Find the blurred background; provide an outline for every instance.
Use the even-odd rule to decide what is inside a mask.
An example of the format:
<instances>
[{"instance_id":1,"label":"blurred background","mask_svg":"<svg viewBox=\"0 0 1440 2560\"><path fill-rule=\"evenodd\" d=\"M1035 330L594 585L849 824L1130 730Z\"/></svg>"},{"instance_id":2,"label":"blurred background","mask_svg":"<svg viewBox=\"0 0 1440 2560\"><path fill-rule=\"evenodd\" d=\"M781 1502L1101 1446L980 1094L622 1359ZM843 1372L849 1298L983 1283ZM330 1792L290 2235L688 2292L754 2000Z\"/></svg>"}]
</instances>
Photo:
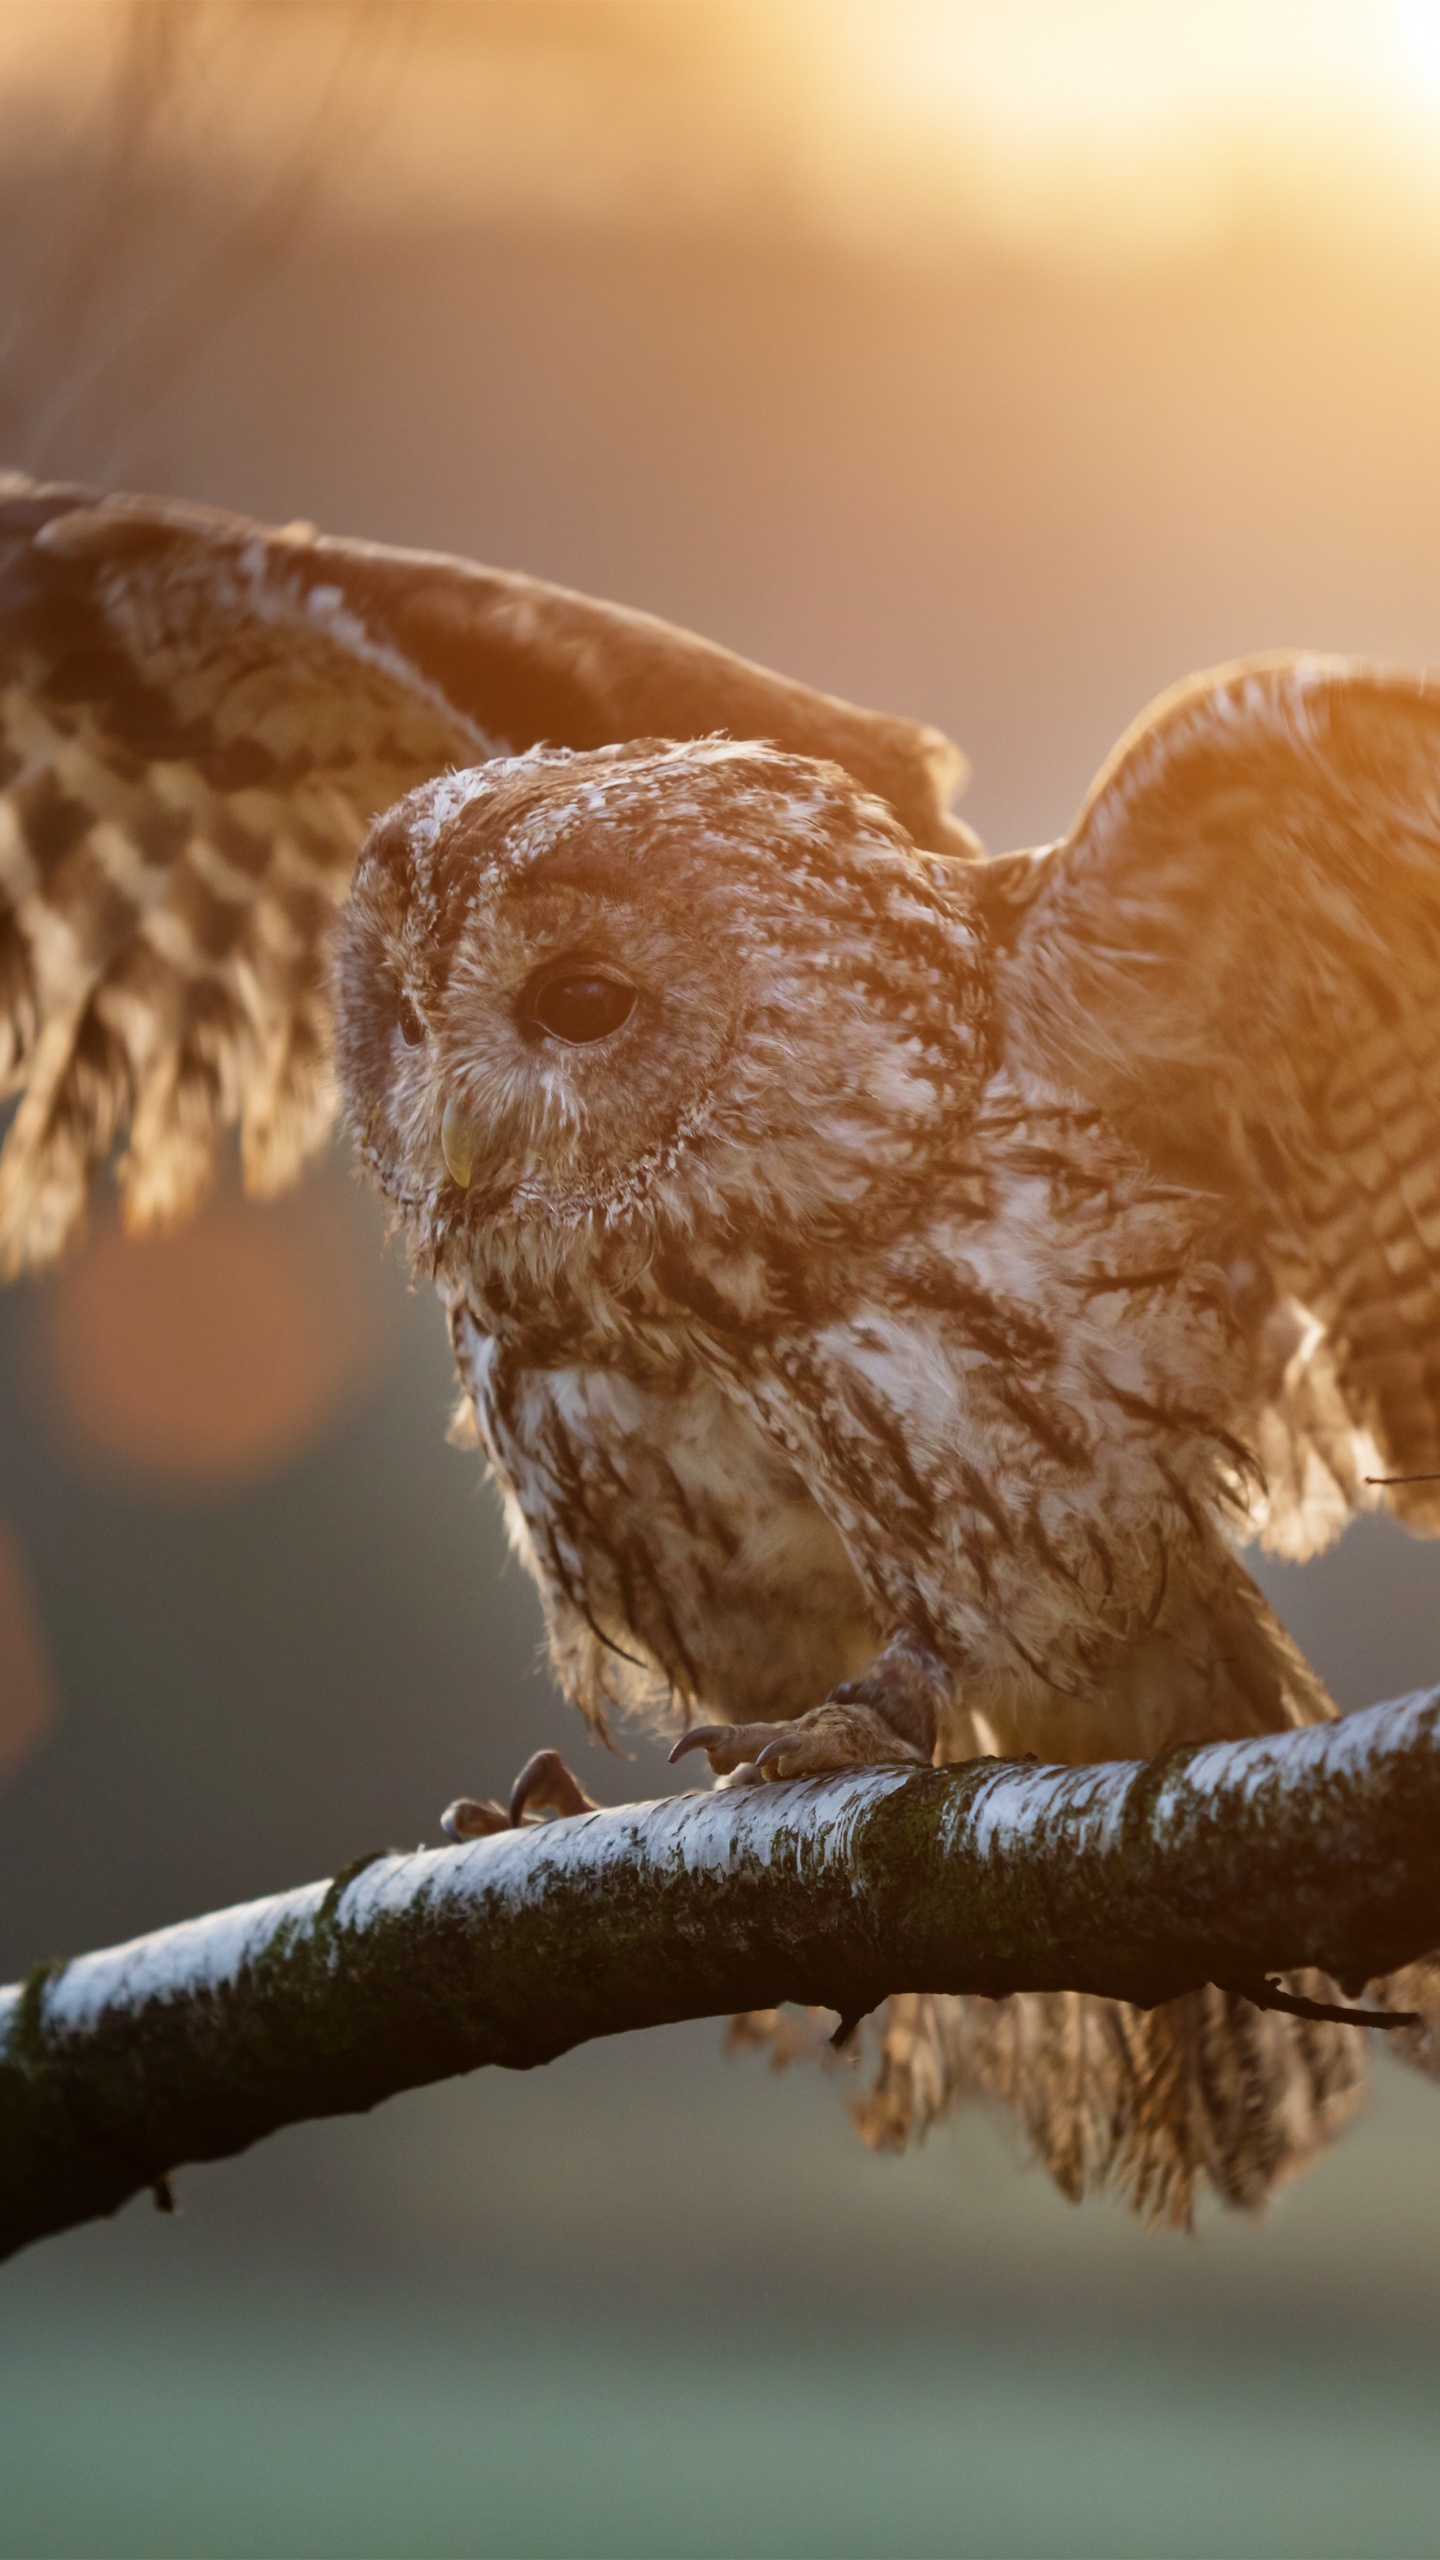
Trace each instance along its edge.
<instances>
[{"instance_id":1,"label":"blurred background","mask_svg":"<svg viewBox=\"0 0 1440 2560\"><path fill-rule=\"evenodd\" d=\"M0 10L0 449L20 467L467 553L654 610L818 685L942 724L974 759L966 814L995 849L1057 833L1120 729L1166 683L1235 652L1290 644L1440 662L1440 6L1369 0L665 0L449 0L449 5L7 0ZM178 2221L135 2207L0 2271L0 2555L1427 2554L1440 2548L1440 2092L1383 2068L1367 2120L1266 2222L1149 2238L1107 2206L1065 2207L981 2113L898 2161L861 2150L834 2078L723 2060L714 2025L588 2048L532 2077L481 2076L181 2177ZM426 1837L454 1793L500 1791L532 1747L559 1740L602 1798L657 1793L669 1779L652 1745L626 1765L587 1749L535 1662L539 1622L471 1458L445 1447L449 1362L435 1307L412 1294L339 1150L330 1169L278 1208L222 1197L187 1235L128 1246L105 1212L62 1274L0 1300L0 1975ZM1372 1522L1317 1565L1262 1577L1346 1706L1440 1677L1440 1556Z\"/></svg>"}]
</instances>

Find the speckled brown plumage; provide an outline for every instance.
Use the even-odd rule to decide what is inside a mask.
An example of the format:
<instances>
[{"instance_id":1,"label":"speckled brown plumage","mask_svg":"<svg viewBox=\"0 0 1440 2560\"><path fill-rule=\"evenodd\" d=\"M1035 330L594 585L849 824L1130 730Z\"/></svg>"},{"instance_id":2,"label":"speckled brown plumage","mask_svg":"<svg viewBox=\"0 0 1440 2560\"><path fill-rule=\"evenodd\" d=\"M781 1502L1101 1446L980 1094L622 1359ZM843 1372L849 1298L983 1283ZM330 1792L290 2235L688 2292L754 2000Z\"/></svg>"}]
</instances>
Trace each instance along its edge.
<instances>
[{"instance_id":1,"label":"speckled brown plumage","mask_svg":"<svg viewBox=\"0 0 1440 2560\"><path fill-rule=\"evenodd\" d=\"M558 1676L590 1718L699 1719L712 1766L741 1780L871 1756L1126 1756L1328 1716L1330 1701L1235 1556L1245 1536L1308 1554L1363 1505L1434 1525L1435 1489L1365 1483L1440 1466L1440 714L1425 681L1319 661L1256 662L1183 689L1123 742L1062 845L987 863L942 808L949 750L930 733L809 695L660 626L498 574L138 503L16 491L7 519L3 986L22 1105L0 1166L0 1216L11 1265L56 1250L79 1214L89 1169L115 1145L136 1215L174 1214L198 1192L220 1126L238 1117L255 1179L288 1172L331 1108L321 946L371 818L332 954L339 1077L364 1160L447 1307L466 1407L544 1604ZM1072 1993L984 2004L893 2000L863 2130L896 2141L975 2088L1006 2097L1066 2193L1111 2183L1153 2217L1187 2220L1202 2187L1248 2206L1312 2155L1354 2101L1358 2066L1343 2033L1207 1993L1146 2018Z\"/></svg>"}]
</instances>

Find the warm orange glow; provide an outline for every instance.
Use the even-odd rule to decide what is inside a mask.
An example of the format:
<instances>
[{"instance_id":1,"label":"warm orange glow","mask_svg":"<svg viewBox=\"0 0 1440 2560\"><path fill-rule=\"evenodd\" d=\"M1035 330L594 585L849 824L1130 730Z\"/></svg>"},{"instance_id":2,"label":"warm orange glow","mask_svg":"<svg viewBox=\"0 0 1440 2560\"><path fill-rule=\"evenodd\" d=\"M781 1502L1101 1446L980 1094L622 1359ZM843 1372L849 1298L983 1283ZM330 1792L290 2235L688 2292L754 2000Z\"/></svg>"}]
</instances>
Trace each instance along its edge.
<instances>
[{"instance_id":1,"label":"warm orange glow","mask_svg":"<svg viewBox=\"0 0 1440 2560\"><path fill-rule=\"evenodd\" d=\"M0 1782L4 1781L32 1754L55 1720L58 1702L57 1684L24 1552L11 1524L0 1517Z\"/></svg>"},{"instance_id":2,"label":"warm orange glow","mask_svg":"<svg viewBox=\"0 0 1440 2560\"><path fill-rule=\"evenodd\" d=\"M331 206L357 218L510 212L633 219L732 217L743 208L925 244L956 225L1064 259L1150 257L1202 240L1259 211L1338 231L1440 236L1440 7L1435 0L1058 0L688 0L593 0L582 10L531 0L520 9L456 1L399 12L314 0L258 10L243 0L187 0L188 68L145 148L210 174L318 147ZM104 134L107 73L128 14L111 0L11 0L0 16L0 109L27 148L46 126Z\"/></svg>"},{"instance_id":3,"label":"warm orange glow","mask_svg":"<svg viewBox=\"0 0 1440 2560\"><path fill-rule=\"evenodd\" d=\"M311 1192L275 1208L259 1209L226 1199L178 1236L136 1242L109 1222L46 1294L44 1335L53 1410L79 1461L104 1473L139 1474L198 1489L257 1479L298 1456L371 1381L380 1349L381 1323L365 1245L322 1194Z\"/></svg>"}]
</instances>

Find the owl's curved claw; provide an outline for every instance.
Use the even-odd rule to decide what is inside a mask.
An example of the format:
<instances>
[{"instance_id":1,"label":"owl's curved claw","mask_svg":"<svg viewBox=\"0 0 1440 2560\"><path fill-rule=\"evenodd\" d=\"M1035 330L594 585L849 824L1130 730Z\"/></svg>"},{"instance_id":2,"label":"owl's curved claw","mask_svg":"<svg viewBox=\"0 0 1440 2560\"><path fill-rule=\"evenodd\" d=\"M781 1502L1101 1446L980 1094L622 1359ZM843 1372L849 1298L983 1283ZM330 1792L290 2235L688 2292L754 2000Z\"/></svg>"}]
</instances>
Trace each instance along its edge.
<instances>
[{"instance_id":1,"label":"owl's curved claw","mask_svg":"<svg viewBox=\"0 0 1440 2560\"><path fill-rule=\"evenodd\" d=\"M496 1836L551 1813L563 1816L596 1810L595 1802L587 1796L557 1750L536 1751L520 1772L511 1791L508 1810L491 1800L456 1799L440 1817L440 1826L446 1836L457 1843Z\"/></svg>"},{"instance_id":2,"label":"owl's curved claw","mask_svg":"<svg viewBox=\"0 0 1440 2560\"><path fill-rule=\"evenodd\" d=\"M542 1809L565 1817L598 1809L555 1749L544 1749L535 1753L518 1774L510 1795L508 1821L510 1827L519 1827L531 1811Z\"/></svg>"},{"instance_id":3,"label":"owl's curved claw","mask_svg":"<svg viewBox=\"0 0 1440 2560\"><path fill-rule=\"evenodd\" d=\"M757 1724L710 1724L689 1728L667 1755L672 1766L693 1750L704 1750L713 1772L717 1777L731 1776L743 1765L758 1762L765 1748L783 1735L787 1728L773 1723Z\"/></svg>"}]
</instances>

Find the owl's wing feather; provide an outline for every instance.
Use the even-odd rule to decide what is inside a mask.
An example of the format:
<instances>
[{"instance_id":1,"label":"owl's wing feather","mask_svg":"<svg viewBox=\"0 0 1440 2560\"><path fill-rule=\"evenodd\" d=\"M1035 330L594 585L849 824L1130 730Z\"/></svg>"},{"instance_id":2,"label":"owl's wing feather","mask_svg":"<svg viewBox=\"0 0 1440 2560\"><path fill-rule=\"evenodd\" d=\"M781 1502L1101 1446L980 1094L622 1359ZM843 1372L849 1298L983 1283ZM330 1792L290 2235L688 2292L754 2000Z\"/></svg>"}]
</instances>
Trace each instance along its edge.
<instances>
[{"instance_id":1,"label":"owl's wing feather","mask_svg":"<svg viewBox=\"0 0 1440 2560\"><path fill-rule=\"evenodd\" d=\"M727 729L837 760L892 804L921 842L962 857L976 848L945 808L964 766L938 732L865 712L781 679L650 617L454 559L323 538L183 504L42 487L16 477L0 481L0 1090L20 1097L0 1161L0 1271L50 1260L80 1223L93 1170L123 1141L118 1177L128 1220L139 1227L181 1218L207 1188L221 1131L238 1121L246 1183L263 1194L284 1185L324 1137L334 1116L323 943L374 815L424 779L541 741L574 747Z\"/></svg>"},{"instance_id":2,"label":"owl's wing feather","mask_svg":"<svg viewBox=\"0 0 1440 2560\"><path fill-rule=\"evenodd\" d=\"M1044 854L1004 859L983 886L994 917L1005 1040L1014 1059L1112 1117L1159 1168L1216 1196L1241 1285L1248 1260L1286 1316L1258 1333L1254 1425L1272 1484L1267 1542L1296 1555L1325 1542L1352 1509L1385 1500L1414 1526L1440 1529L1440 1482L1366 1491L1365 1476L1440 1472L1440 681L1330 660L1277 658L1244 663L1179 689L1139 722L1103 770L1070 836Z\"/></svg>"}]
</instances>

